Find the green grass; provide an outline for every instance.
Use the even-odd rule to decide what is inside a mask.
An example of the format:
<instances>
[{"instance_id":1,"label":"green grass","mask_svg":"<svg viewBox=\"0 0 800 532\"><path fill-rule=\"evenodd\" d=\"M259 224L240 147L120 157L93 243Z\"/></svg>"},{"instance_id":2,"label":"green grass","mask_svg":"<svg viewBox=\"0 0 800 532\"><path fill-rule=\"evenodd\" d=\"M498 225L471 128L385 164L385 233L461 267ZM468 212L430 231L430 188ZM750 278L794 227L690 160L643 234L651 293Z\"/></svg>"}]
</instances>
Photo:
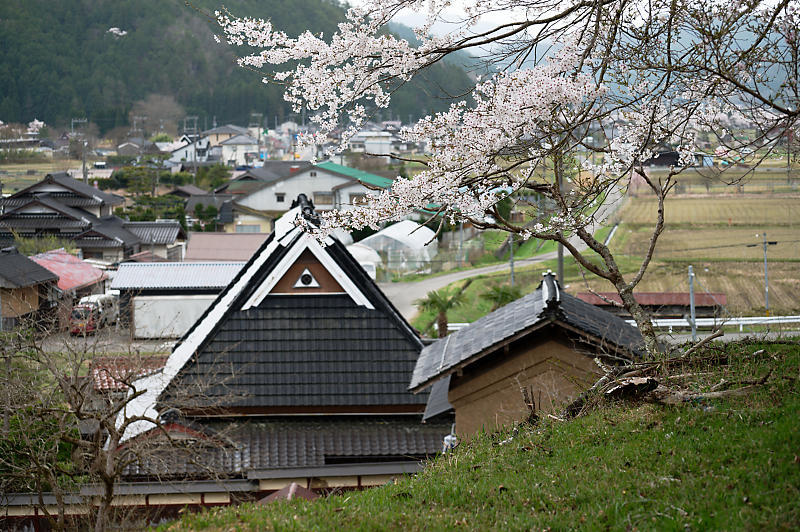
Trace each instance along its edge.
<instances>
[{"instance_id":1,"label":"green grass","mask_svg":"<svg viewBox=\"0 0 800 532\"><path fill-rule=\"evenodd\" d=\"M773 370L767 385L745 397L669 406L637 403L598 404L588 415L569 422L546 420L536 426L522 425L510 444L498 445L508 434L482 435L429 463L421 473L382 487L323 498L311 503L299 501L261 506L246 504L233 508L218 508L186 516L161 528L172 530L472 530L575 529L598 530L792 530L800 526L800 424L796 418L800 403L800 348L794 344L737 343L702 353L695 363L671 370L673 374L711 372L685 382L691 389L706 390L722 378L734 382L760 377ZM730 363L712 366L701 357L726 349ZM768 353L751 356L761 348Z\"/></svg>"}]
</instances>

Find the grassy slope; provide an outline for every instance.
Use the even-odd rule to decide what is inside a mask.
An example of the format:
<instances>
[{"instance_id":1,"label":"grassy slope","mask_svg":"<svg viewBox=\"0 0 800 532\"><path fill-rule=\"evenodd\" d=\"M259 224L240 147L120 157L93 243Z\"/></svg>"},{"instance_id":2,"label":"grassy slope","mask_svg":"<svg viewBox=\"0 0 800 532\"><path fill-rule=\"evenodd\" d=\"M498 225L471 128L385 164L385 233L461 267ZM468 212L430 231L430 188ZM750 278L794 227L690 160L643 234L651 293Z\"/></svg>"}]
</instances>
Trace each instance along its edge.
<instances>
[{"instance_id":1,"label":"grassy slope","mask_svg":"<svg viewBox=\"0 0 800 532\"><path fill-rule=\"evenodd\" d=\"M671 407L651 404L604 404L585 416L570 422L546 421L535 427L523 426L509 444L497 445L506 435L484 435L459 447L454 453L435 459L418 476L398 479L395 484L362 492L351 492L308 503L299 501L262 507L246 505L189 515L166 527L171 530L198 529L223 530L337 530L547 529L648 529L673 530L796 529L800 524L800 423L797 418L800 401L800 348L794 344L741 343L727 346L731 364L713 366L701 360L682 368L673 368L672 374L712 372L689 380L687 387L704 391L721 378L735 382L761 376L773 368L772 377L763 388L752 396ZM766 347L766 354L747 356Z\"/></svg>"}]
</instances>

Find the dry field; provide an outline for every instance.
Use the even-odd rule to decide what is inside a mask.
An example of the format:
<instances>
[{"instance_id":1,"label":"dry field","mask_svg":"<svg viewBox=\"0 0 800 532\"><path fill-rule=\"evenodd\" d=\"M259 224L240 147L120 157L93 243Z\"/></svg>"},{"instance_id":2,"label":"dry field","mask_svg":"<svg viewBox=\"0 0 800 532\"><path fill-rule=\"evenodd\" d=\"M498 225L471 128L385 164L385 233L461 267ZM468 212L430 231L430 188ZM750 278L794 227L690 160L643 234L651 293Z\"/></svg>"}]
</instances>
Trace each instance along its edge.
<instances>
[{"instance_id":1,"label":"dry field","mask_svg":"<svg viewBox=\"0 0 800 532\"><path fill-rule=\"evenodd\" d=\"M797 229L800 233L800 194L795 195L766 196L736 195L714 196L696 196L682 195L669 197L665 206L665 220L668 226L697 225L765 227L768 232L769 227L778 226ZM620 214L620 219L631 225L645 224L650 225L655 221L657 205L655 199L647 197L637 197L629 200Z\"/></svg>"},{"instance_id":2,"label":"dry field","mask_svg":"<svg viewBox=\"0 0 800 532\"><path fill-rule=\"evenodd\" d=\"M34 163L6 164L0 165L0 180L3 184L3 192L8 193L15 192L39 181L49 173L65 171L73 168L77 168L81 166L81 161L66 160L55 160L46 162Z\"/></svg>"},{"instance_id":3,"label":"dry field","mask_svg":"<svg viewBox=\"0 0 800 532\"><path fill-rule=\"evenodd\" d=\"M763 315L765 303L763 262L738 262L693 261L685 263L653 263L636 290L646 292L689 292L688 264L693 264L696 277L695 289L698 293L711 292L721 292L726 294L728 303L725 307L732 316ZM769 262L769 287L770 309L772 315L800 315L800 262ZM589 288L600 291L612 291L613 287L606 281L587 276ZM586 285L581 278L572 278L571 292L586 291Z\"/></svg>"}]
</instances>

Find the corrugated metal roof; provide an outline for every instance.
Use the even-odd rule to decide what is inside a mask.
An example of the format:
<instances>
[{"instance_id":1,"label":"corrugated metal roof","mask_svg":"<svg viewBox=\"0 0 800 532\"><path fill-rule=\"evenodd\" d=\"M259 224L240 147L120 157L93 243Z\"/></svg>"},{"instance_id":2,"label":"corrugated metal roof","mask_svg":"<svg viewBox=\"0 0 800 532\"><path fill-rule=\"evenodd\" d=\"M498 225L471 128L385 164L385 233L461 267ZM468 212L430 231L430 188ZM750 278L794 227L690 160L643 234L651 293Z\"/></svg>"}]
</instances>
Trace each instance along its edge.
<instances>
[{"instance_id":1,"label":"corrugated metal roof","mask_svg":"<svg viewBox=\"0 0 800 532\"><path fill-rule=\"evenodd\" d=\"M657 306L676 305L690 307L690 294L687 292L636 292L632 295L640 305L653 306ZM590 304L600 306L606 306L610 304L599 296L621 304L621 298L617 292L599 292L597 295L593 293L578 293L577 297L581 300ZM695 306L710 306L723 305L727 304L727 298L725 293L695 293Z\"/></svg>"},{"instance_id":2,"label":"corrugated metal roof","mask_svg":"<svg viewBox=\"0 0 800 532\"><path fill-rule=\"evenodd\" d=\"M265 233L222 233L200 232L190 232L184 261L248 261L270 235Z\"/></svg>"},{"instance_id":3,"label":"corrugated metal roof","mask_svg":"<svg viewBox=\"0 0 800 532\"><path fill-rule=\"evenodd\" d=\"M227 286L243 266L244 262L166 262L162 263L125 263L121 264L110 288L124 290L159 289L221 289Z\"/></svg>"},{"instance_id":4,"label":"corrugated metal roof","mask_svg":"<svg viewBox=\"0 0 800 532\"><path fill-rule=\"evenodd\" d=\"M57 249L29 257L36 263L59 276L58 288L64 291L75 290L103 281L108 277L105 272L86 263L62 249Z\"/></svg>"},{"instance_id":5,"label":"corrugated metal roof","mask_svg":"<svg viewBox=\"0 0 800 532\"><path fill-rule=\"evenodd\" d=\"M358 461L367 463L393 457L409 459L435 455L441 451L442 439L450 431L450 424L434 423L421 424L418 417L404 417L391 419L371 418L345 418L327 417L314 420L304 419L297 420L216 422L208 421L191 423L187 428L199 439L213 440L216 434L223 435L230 445L209 446L200 466L198 460L174 447L165 449L164 455L150 456L143 462L133 465L127 472L132 475L154 474L161 476L183 476L194 473L206 473L205 465L217 473L240 474L252 471L297 468L317 468L345 459L352 468L358 465Z\"/></svg>"}]
</instances>

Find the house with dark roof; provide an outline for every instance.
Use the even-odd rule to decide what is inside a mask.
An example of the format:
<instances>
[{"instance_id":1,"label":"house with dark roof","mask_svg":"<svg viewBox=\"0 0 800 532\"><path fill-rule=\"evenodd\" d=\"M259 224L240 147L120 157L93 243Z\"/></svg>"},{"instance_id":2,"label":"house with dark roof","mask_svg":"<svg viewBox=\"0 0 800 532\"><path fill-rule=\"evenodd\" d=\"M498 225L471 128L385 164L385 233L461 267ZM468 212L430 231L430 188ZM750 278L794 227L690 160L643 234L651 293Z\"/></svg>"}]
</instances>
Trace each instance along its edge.
<instances>
[{"instance_id":1,"label":"house with dark roof","mask_svg":"<svg viewBox=\"0 0 800 532\"><path fill-rule=\"evenodd\" d=\"M202 462L219 468L216 474L259 497L295 481L309 488L354 488L385 483L391 476L419 470L420 460L441 450L442 438L450 431L450 423L420 423L428 394L411 394L406 387L422 345L420 338L338 240L331 238L322 245L301 224L317 222L312 203L302 195L268 238L173 349L162 370L134 382L137 390L147 390L128 404L127 415L143 415L164 420L160 429L145 420L128 426L123 440L128 444L142 438L159 438L163 430L211 438L224 433L225 445L207 448ZM129 470L128 480L145 482L154 477L184 483L183 494L202 491L203 471L178 455L169 459L140 462Z\"/></svg>"},{"instance_id":2,"label":"house with dark roof","mask_svg":"<svg viewBox=\"0 0 800 532\"><path fill-rule=\"evenodd\" d=\"M0 317L2 321L2 330L9 330L27 319L38 320L53 310L57 303L54 288L59 279L58 275L39 265L34 261L21 254L14 248L5 248L0 251Z\"/></svg>"},{"instance_id":3,"label":"house with dark roof","mask_svg":"<svg viewBox=\"0 0 800 532\"><path fill-rule=\"evenodd\" d=\"M267 161L262 168L250 169L220 187L215 191L233 194L230 210L225 210L231 214L220 219L225 225L225 232L262 232L264 224L279 217L288 210L291 200L302 193L312 200L318 210L347 210L364 201L368 194L376 194L381 190L391 187L392 179L341 165L328 161L316 164L305 161Z\"/></svg>"},{"instance_id":4,"label":"house with dark roof","mask_svg":"<svg viewBox=\"0 0 800 532\"><path fill-rule=\"evenodd\" d=\"M15 234L25 238L52 236L73 242L85 258L98 259L112 264L139 252L141 247L146 247L156 254L178 260L182 253L186 236L177 221L142 222L128 222L112 214L113 207L123 204L123 197L104 192L70 177L65 173L48 174L44 179L6 198L0 199L0 245L5 246L13 244Z\"/></svg>"},{"instance_id":5,"label":"house with dark roof","mask_svg":"<svg viewBox=\"0 0 800 532\"><path fill-rule=\"evenodd\" d=\"M462 329L424 348L416 364L409 388L417 393L433 385L425 417L430 420L454 410L456 431L459 436L469 437L482 429L491 431L514 422L523 421L534 411L552 412L590 386L602 373L594 359L598 358L610 365L643 356L645 352L641 335L637 329L616 316L563 292L552 273L546 273L536 291L493 312Z\"/></svg>"}]
</instances>

